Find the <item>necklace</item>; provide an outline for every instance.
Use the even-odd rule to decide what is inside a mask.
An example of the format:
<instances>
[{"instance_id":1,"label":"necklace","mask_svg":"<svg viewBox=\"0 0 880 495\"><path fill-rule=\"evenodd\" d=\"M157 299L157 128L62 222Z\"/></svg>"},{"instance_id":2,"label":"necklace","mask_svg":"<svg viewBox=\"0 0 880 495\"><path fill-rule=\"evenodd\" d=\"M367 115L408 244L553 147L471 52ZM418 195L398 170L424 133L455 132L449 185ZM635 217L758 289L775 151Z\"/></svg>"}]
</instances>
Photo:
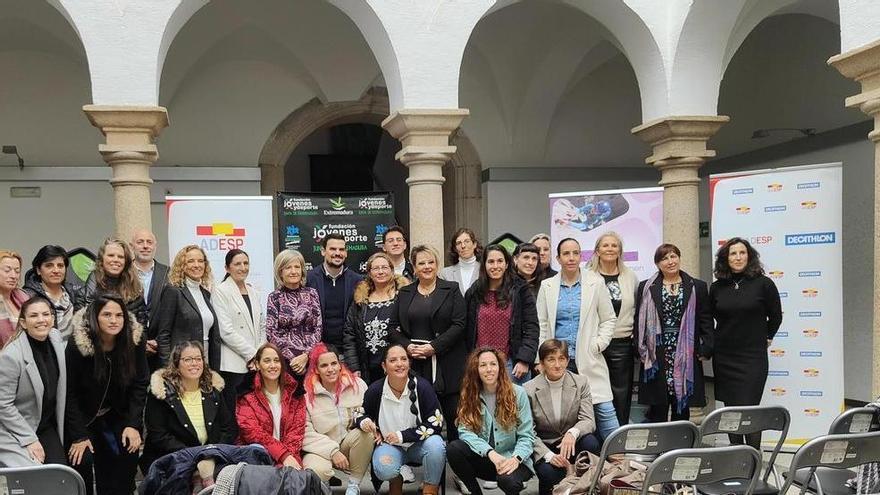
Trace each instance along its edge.
<instances>
[{"instance_id":1,"label":"necklace","mask_svg":"<svg viewBox=\"0 0 880 495\"><path fill-rule=\"evenodd\" d=\"M679 291L681 283L681 281L675 282L666 282L664 279L663 284L671 295L677 295Z\"/></svg>"},{"instance_id":2,"label":"necklace","mask_svg":"<svg viewBox=\"0 0 880 495\"><path fill-rule=\"evenodd\" d=\"M436 287L436 281L434 281L432 285L428 288L424 288L420 285L417 287L418 291L423 297L427 298L432 294Z\"/></svg>"}]
</instances>

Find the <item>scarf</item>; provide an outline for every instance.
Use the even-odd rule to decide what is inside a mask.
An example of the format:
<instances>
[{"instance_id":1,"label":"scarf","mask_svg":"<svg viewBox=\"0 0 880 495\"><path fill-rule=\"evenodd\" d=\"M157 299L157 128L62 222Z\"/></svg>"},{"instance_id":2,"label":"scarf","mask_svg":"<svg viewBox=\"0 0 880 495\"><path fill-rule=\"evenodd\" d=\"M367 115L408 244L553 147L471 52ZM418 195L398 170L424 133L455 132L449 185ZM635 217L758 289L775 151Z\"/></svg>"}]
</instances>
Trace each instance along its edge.
<instances>
[{"instance_id":1,"label":"scarf","mask_svg":"<svg viewBox=\"0 0 880 495\"><path fill-rule=\"evenodd\" d=\"M694 380L694 337L696 295L693 290L688 300L686 308L681 320L677 344L674 355L673 378L673 385L677 412L682 412L687 405L689 397L693 394ZM639 312L638 331L638 352L643 365L643 374L645 382L653 380L659 370L659 361L656 354L656 349L662 333L662 326L657 308L649 290L661 275L658 271L645 284L642 290Z\"/></svg>"}]
</instances>

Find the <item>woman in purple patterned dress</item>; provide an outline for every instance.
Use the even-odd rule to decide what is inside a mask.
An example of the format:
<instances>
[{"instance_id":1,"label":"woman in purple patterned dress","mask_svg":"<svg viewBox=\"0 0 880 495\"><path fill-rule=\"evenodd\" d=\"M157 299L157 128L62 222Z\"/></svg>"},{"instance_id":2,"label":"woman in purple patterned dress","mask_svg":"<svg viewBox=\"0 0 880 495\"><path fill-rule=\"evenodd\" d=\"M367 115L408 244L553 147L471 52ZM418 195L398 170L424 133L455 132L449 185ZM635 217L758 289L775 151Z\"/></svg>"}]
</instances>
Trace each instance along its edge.
<instances>
[{"instance_id":1,"label":"woman in purple patterned dress","mask_svg":"<svg viewBox=\"0 0 880 495\"><path fill-rule=\"evenodd\" d=\"M274 275L279 288L268 295L266 328L267 340L279 348L284 359L289 362L291 369L297 377L297 382L301 384L307 368L309 352L321 339L322 329L322 318L319 299L316 289L305 286L305 260L299 252L294 250L284 250L277 255L274 262Z\"/></svg>"}]
</instances>

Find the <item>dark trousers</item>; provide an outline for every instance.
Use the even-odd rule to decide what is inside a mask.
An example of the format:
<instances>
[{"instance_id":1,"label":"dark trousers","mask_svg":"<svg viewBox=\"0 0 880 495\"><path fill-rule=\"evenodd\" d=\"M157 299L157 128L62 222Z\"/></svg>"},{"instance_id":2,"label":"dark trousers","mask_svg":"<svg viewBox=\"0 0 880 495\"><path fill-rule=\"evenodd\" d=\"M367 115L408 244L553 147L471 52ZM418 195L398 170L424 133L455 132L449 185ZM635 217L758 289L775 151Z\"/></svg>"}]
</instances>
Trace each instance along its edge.
<instances>
[{"instance_id":1,"label":"dark trousers","mask_svg":"<svg viewBox=\"0 0 880 495\"><path fill-rule=\"evenodd\" d=\"M506 475L498 475L494 464L486 457L482 457L473 452L463 440L456 440L449 443L447 447L447 461L455 473L474 495L482 495L482 490L476 478L492 481L497 481L499 489L507 495L518 494L523 491L525 482L532 477L532 472L522 463L513 473Z\"/></svg>"},{"instance_id":2,"label":"dark trousers","mask_svg":"<svg viewBox=\"0 0 880 495\"><path fill-rule=\"evenodd\" d=\"M221 393L223 397L224 403L230 414L229 418L237 418L236 413L237 391L240 386L248 374L223 371L219 371L220 374L224 381L224 387ZM238 438L238 426L236 421L232 421L232 428L234 429L233 438Z\"/></svg>"},{"instance_id":3,"label":"dark trousers","mask_svg":"<svg viewBox=\"0 0 880 495\"><path fill-rule=\"evenodd\" d=\"M134 480L138 465L138 452L130 453L122 447L120 434L122 429L113 427L110 422L99 418L89 429L89 438L95 451L91 455L87 449L80 465L72 467L82 476L85 483L88 495L110 495L131 494L135 488ZM110 434L104 432L112 432L112 441L106 437ZM91 490L94 482L96 491Z\"/></svg>"},{"instance_id":4,"label":"dark trousers","mask_svg":"<svg viewBox=\"0 0 880 495\"><path fill-rule=\"evenodd\" d=\"M655 423L660 423L668 421L689 420L689 407L684 407L681 413L677 412L676 401L675 397L667 397L667 402L664 404L650 405L646 415L648 422Z\"/></svg>"},{"instance_id":5,"label":"dark trousers","mask_svg":"<svg viewBox=\"0 0 880 495\"><path fill-rule=\"evenodd\" d=\"M629 423L634 375L634 351L631 337L613 339L603 353L609 370L610 384L612 390L613 402L620 425L625 425Z\"/></svg>"},{"instance_id":6,"label":"dark trousers","mask_svg":"<svg viewBox=\"0 0 880 495\"><path fill-rule=\"evenodd\" d=\"M729 440L732 445L740 445L745 444L750 446L761 452L761 440L762 436L760 431L759 433L755 433L744 435L740 435L728 434Z\"/></svg>"},{"instance_id":7,"label":"dark trousers","mask_svg":"<svg viewBox=\"0 0 880 495\"><path fill-rule=\"evenodd\" d=\"M553 487L562 481L565 477L567 473L565 468L559 468L543 460L539 460L535 465L535 469L539 482L539 495L548 495L552 493ZM587 434L581 436L576 442L574 455L569 458L569 462L574 463L578 455L582 452L587 451L599 455L601 449L601 445L597 437L593 434ZM558 444L550 448L557 450Z\"/></svg>"},{"instance_id":8,"label":"dark trousers","mask_svg":"<svg viewBox=\"0 0 880 495\"><path fill-rule=\"evenodd\" d=\"M459 401L459 393L457 392L453 394L443 395L439 397L439 400L444 418L444 423L447 430L447 443L458 439L458 431L455 423L457 416L457 412Z\"/></svg>"},{"instance_id":9,"label":"dark trousers","mask_svg":"<svg viewBox=\"0 0 880 495\"><path fill-rule=\"evenodd\" d=\"M68 465L69 463L67 456L62 444L56 428L50 427L42 431L37 432L38 439L44 450L45 456L44 464L57 464Z\"/></svg>"}]
</instances>

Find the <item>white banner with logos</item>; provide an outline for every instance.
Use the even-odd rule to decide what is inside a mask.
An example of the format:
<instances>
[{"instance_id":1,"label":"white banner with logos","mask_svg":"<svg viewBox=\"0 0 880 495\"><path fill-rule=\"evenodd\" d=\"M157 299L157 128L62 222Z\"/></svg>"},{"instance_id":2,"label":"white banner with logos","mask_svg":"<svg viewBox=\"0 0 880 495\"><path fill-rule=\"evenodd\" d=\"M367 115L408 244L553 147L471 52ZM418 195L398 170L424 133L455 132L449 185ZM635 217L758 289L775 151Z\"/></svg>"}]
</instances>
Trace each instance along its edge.
<instances>
[{"instance_id":1,"label":"white banner with logos","mask_svg":"<svg viewBox=\"0 0 880 495\"><path fill-rule=\"evenodd\" d=\"M273 266L272 197L264 196L169 196L165 198L168 223L169 255L172 262L177 252L186 245L195 244L204 248L217 284L225 277L225 254L232 249L242 249L248 253L250 264L249 282L259 290L263 299L260 304L265 305L267 296L274 288Z\"/></svg>"},{"instance_id":2,"label":"white banner with logos","mask_svg":"<svg viewBox=\"0 0 880 495\"><path fill-rule=\"evenodd\" d=\"M827 432L831 422L842 410L844 398L842 280L842 164L836 163L714 175L710 177L711 224L713 245L717 249L726 239L736 236L748 238L760 254L766 273L778 287L783 307L783 322L769 349L769 375L761 403L783 405L790 411L792 422L786 443L797 444Z\"/></svg>"},{"instance_id":3,"label":"white banner with logos","mask_svg":"<svg viewBox=\"0 0 880 495\"><path fill-rule=\"evenodd\" d=\"M628 267L633 270L640 279L645 279L657 271L653 258L655 250L662 242L662 211L663 187L560 193L549 194L549 204L551 215L550 235L551 241L551 265L558 270L559 266L556 260L556 246L563 238L576 238L581 246L582 261L587 262L592 256L595 243L604 232L615 231L622 237L624 245L623 259Z\"/></svg>"}]
</instances>

